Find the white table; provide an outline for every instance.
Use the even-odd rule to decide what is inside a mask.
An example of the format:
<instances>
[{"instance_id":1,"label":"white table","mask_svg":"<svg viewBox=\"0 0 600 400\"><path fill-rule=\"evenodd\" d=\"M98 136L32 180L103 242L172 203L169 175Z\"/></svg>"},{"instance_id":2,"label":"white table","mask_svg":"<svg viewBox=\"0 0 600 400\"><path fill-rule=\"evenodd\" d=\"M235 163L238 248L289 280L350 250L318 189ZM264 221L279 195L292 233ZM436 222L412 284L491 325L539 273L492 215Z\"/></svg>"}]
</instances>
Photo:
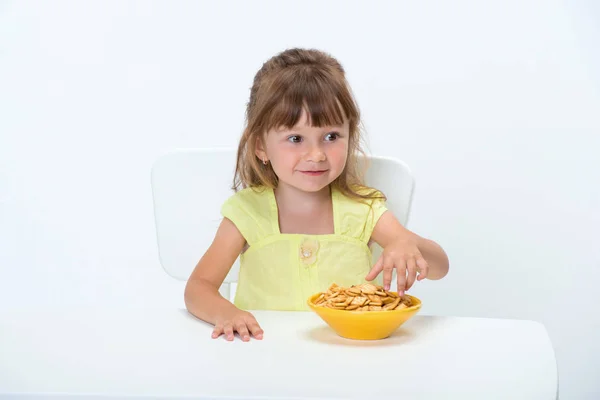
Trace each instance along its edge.
<instances>
[{"instance_id":1,"label":"white table","mask_svg":"<svg viewBox=\"0 0 600 400\"><path fill-rule=\"evenodd\" d=\"M0 311L0 398L22 399L61 398L67 393L76 399L94 395L95 400L123 398L214 399L221 398L374 399L378 396L402 399L555 399L557 395L557 368L551 343L543 325L531 321L415 316L389 338L381 341L354 341L338 337L315 314L308 312L254 312L265 333L264 340L245 342L210 338L212 327L180 309L122 310L72 310L53 311Z\"/></svg>"}]
</instances>

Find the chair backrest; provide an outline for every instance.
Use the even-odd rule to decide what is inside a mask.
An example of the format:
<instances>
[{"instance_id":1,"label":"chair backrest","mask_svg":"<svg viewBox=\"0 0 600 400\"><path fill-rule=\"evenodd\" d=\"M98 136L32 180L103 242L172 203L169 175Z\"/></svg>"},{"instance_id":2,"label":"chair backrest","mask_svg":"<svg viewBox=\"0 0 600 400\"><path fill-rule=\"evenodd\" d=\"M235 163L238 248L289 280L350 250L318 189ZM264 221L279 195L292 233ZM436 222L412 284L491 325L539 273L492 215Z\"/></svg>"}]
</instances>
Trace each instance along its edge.
<instances>
[{"instance_id":1,"label":"chair backrest","mask_svg":"<svg viewBox=\"0 0 600 400\"><path fill-rule=\"evenodd\" d=\"M172 151L160 157L152 167L151 180L156 228L160 263L167 274L178 280L187 280L197 262L210 245L221 220L220 209L223 202L234 193L231 188L237 155L235 149L188 149ZM414 188L414 179L408 167L400 160L384 157L370 156L365 178L366 184L382 191L388 199L387 205L403 225L407 225ZM230 284L237 281L239 266L239 257L224 281L222 293L231 298ZM373 250L375 260L379 255L381 250L376 246Z\"/></svg>"}]
</instances>

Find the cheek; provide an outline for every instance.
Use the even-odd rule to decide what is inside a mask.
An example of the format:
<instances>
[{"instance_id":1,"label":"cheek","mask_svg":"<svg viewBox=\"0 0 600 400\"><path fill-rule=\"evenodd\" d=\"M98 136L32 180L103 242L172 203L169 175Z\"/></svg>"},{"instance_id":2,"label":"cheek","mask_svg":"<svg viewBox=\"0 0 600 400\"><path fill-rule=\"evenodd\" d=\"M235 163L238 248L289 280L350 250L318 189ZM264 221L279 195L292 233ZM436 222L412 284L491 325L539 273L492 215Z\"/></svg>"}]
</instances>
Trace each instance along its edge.
<instances>
[{"instance_id":1,"label":"cheek","mask_svg":"<svg viewBox=\"0 0 600 400\"><path fill-rule=\"evenodd\" d=\"M340 144L331 148L328 156L330 160L331 161L335 162L337 164L345 164L347 158L348 148L347 144L343 143L340 143Z\"/></svg>"},{"instance_id":2,"label":"cheek","mask_svg":"<svg viewBox=\"0 0 600 400\"><path fill-rule=\"evenodd\" d=\"M294 166L298 161L299 156L298 155L294 148L291 148L285 144L278 144L280 145L275 145L270 148L270 159L274 169L275 169L281 173L285 172L283 170Z\"/></svg>"}]
</instances>

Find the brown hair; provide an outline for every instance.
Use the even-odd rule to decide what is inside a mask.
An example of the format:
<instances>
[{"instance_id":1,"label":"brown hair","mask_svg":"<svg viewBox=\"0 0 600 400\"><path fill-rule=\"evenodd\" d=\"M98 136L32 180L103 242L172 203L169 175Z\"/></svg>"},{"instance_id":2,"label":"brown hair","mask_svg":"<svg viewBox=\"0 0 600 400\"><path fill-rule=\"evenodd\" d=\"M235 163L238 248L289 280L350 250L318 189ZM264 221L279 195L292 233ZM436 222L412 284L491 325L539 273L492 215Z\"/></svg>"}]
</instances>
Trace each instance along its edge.
<instances>
[{"instance_id":1,"label":"brown hair","mask_svg":"<svg viewBox=\"0 0 600 400\"><path fill-rule=\"evenodd\" d=\"M246 111L246 126L238 147L237 162L233 185L235 191L248 187L264 186L273 188L277 186L278 179L270 164L264 165L255 154L256 144L270 129L283 127L292 128L299 120L304 109L310 124L317 127L343 124L345 117L349 123L349 146L346 166L340 175L331 184L347 196L359 199L385 198L382 193L364 186L358 163L358 154L364 154L361 144L360 112L349 87L342 65L334 58L328 54L318 50L293 48L285 50L265 62L255 76Z\"/></svg>"}]
</instances>

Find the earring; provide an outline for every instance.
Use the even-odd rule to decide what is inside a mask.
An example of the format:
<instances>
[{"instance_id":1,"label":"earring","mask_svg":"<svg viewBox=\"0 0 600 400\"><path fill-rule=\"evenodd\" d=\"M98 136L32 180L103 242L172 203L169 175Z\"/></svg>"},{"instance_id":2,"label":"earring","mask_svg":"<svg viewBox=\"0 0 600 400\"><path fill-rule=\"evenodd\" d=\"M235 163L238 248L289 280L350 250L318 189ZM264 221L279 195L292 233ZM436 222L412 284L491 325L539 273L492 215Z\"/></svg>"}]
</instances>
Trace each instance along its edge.
<instances>
[{"instance_id":1,"label":"earring","mask_svg":"<svg viewBox=\"0 0 600 400\"><path fill-rule=\"evenodd\" d=\"M264 165L266 166L268 162L266 159L264 159L262 160Z\"/></svg>"}]
</instances>

